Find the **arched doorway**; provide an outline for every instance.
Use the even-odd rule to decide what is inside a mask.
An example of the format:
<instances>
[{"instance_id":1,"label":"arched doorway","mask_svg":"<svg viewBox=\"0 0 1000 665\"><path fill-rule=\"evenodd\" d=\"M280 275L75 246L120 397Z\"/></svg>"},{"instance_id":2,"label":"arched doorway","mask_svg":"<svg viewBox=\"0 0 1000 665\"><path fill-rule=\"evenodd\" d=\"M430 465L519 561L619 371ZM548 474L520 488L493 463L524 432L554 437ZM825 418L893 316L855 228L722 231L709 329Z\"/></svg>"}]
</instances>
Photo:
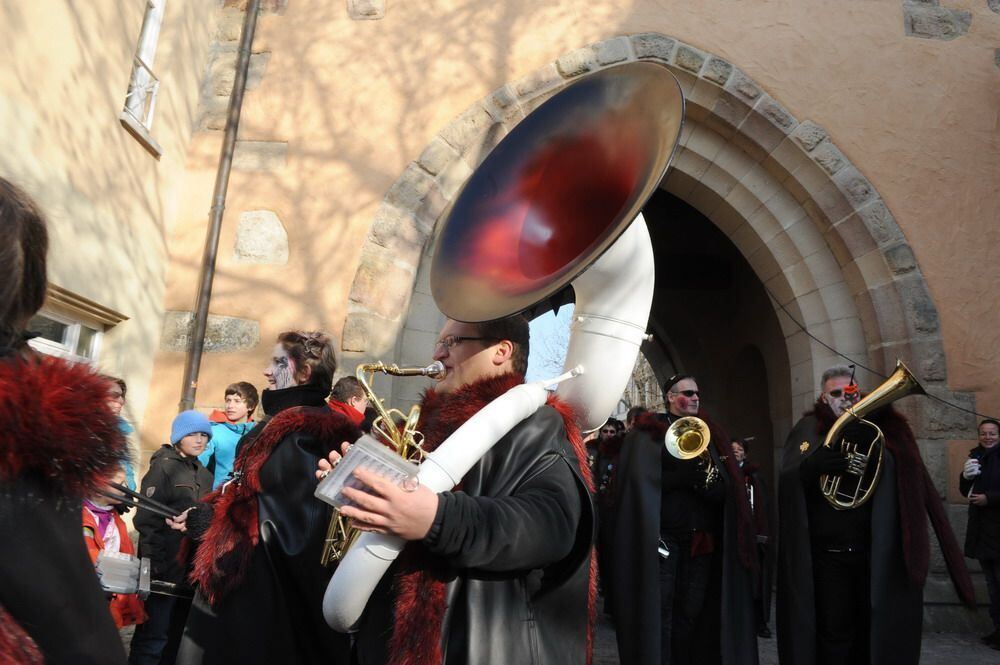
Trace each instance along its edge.
<instances>
[{"instance_id":1,"label":"arched doorway","mask_svg":"<svg viewBox=\"0 0 1000 665\"><path fill-rule=\"evenodd\" d=\"M895 219L870 180L849 161L822 127L794 116L733 64L663 34L648 33L615 37L578 49L500 88L468 108L436 136L387 193L373 221L352 289L342 340L344 364L375 358L423 364L443 319L430 297L427 254L438 218L483 156L527 113L578 75L625 61L644 59L662 62L676 75L687 97L686 126L676 158L662 188L702 216L705 235L714 227L743 259L732 279L741 286L763 285L769 295L763 300L750 289L746 295L755 312L772 312L766 340L751 343L759 350L766 369L772 440L780 446L797 416L814 402L817 381L825 367L845 361L838 353L874 370L858 372L861 383L873 387L899 357L915 371L931 394L971 406L970 396L949 391L937 311L915 257ZM901 402L914 425L925 460L942 496L947 486L947 439L973 439L974 421L930 400ZM686 363L705 359L703 375L713 378L724 364L693 330L684 330L657 313L650 327L662 342L647 349L647 358ZM381 379L376 388L395 405L404 406L419 399L420 381ZM955 603L952 593L934 591L928 602ZM697 352L670 351L668 345L691 348ZM961 506L951 506L952 514L961 520ZM388 271L395 276L391 283L380 280Z\"/></svg>"}]
</instances>

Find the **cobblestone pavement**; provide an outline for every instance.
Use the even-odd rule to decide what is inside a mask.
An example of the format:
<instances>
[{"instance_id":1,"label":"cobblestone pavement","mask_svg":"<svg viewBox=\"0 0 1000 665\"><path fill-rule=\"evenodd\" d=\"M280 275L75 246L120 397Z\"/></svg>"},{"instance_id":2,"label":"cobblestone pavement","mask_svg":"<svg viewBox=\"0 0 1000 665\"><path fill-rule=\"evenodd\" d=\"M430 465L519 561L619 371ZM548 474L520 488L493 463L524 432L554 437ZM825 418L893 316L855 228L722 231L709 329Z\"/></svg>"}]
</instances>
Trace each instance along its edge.
<instances>
[{"instance_id":1,"label":"cobblestone pavement","mask_svg":"<svg viewBox=\"0 0 1000 665\"><path fill-rule=\"evenodd\" d=\"M950 633L924 633L921 652L921 662L925 665L997 665L1000 661L1000 652L980 644L976 636ZM594 649L594 665L619 665L614 629L604 615L599 622ZM759 640L760 665L778 665L776 639Z\"/></svg>"}]
</instances>

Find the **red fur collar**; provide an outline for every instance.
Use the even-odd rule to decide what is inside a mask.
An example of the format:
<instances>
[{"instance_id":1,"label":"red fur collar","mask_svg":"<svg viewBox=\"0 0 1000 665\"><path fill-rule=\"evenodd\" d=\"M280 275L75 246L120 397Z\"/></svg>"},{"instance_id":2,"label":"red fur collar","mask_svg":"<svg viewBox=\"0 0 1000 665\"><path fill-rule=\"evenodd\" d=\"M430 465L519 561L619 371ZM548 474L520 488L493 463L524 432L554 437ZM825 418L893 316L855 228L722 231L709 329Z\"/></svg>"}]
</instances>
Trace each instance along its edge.
<instances>
[{"instance_id":1,"label":"red fur collar","mask_svg":"<svg viewBox=\"0 0 1000 665\"><path fill-rule=\"evenodd\" d=\"M885 437L885 446L892 454L896 467L896 478L903 557L909 579L915 584L923 587L929 570L930 547L926 513L937 536L948 570L960 599L969 606L974 606L975 601L972 583L963 556L945 513L942 500L925 467L915 438L906 418L890 405L868 417L882 430ZM836 420L836 416L825 402L819 399L808 414L817 418L817 432L825 436Z\"/></svg>"},{"instance_id":2,"label":"red fur collar","mask_svg":"<svg viewBox=\"0 0 1000 665\"><path fill-rule=\"evenodd\" d=\"M0 655L5 665L41 665L45 662L40 651L32 638L10 614L0 604Z\"/></svg>"},{"instance_id":3,"label":"red fur collar","mask_svg":"<svg viewBox=\"0 0 1000 665\"><path fill-rule=\"evenodd\" d=\"M107 407L109 383L94 373L89 367L49 357L26 359L0 359L0 463L0 480L8 481L20 476L31 475L42 480L50 491L56 495L78 497L93 495L111 472L127 455L126 442L118 427L118 419Z\"/></svg>"},{"instance_id":4,"label":"red fur collar","mask_svg":"<svg viewBox=\"0 0 1000 665\"><path fill-rule=\"evenodd\" d=\"M241 451L233 466L242 473L239 480L219 488L204 498L203 502L212 504L214 512L212 520L194 556L194 567L190 579L197 584L210 604L214 605L242 583L250 563L252 553L259 540L258 507L257 498L261 490L259 473L275 448L289 435L300 432L313 436L321 445L334 450L344 441L355 441L359 435L358 429L342 415L327 408L296 407L282 411L268 422L260 435Z\"/></svg>"},{"instance_id":5,"label":"red fur collar","mask_svg":"<svg viewBox=\"0 0 1000 665\"><path fill-rule=\"evenodd\" d=\"M395 624L389 647L389 665L439 665L443 660L441 642L446 602L446 575L439 562L417 543L410 543L404 551L396 581ZM523 377L512 374L482 380L463 387L451 394L439 394L432 389L424 393L419 429L424 435L424 450L432 451L460 426L490 402L523 381ZM593 490L584 444L571 407L551 395L547 403L562 415L580 470L589 490ZM588 631L588 665L590 659L596 603L596 558L592 552L588 601L590 624Z\"/></svg>"}]
</instances>

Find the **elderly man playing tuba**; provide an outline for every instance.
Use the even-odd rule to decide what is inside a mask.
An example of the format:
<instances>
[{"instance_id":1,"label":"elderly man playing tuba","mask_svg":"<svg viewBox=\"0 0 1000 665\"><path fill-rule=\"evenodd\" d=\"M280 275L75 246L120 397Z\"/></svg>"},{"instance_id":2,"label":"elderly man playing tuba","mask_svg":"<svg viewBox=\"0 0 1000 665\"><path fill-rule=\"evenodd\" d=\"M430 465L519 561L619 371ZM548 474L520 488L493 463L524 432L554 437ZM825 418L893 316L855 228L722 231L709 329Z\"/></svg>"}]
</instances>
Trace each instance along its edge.
<instances>
[{"instance_id":1,"label":"elderly man playing tuba","mask_svg":"<svg viewBox=\"0 0 1000 665\"><path fill-rule=\"evenodd\" d=\"M920 388L903 367L870 396L862 399L850 367L836 366L825 370L820 381L821 393L812 410L801 418L786 440L779 482L779 541L777 611L779 658L785 665L815 665L916 664L919 660L923 608L922 594L929 563L928 514L931 518L959 595L964 602L973 603L971 583L940 498L921 459L915 438L905 418L892 408L891 401ZM860 476L857 456L844 454L857 445L863 453L877 432L854 418L845 419L830 446L823 445L831 429L847 409L880 427L884 439L879 480L873 469L879 463L877 447L872 448L866 472ZM864 496L870 486L869 500L851 498Z\"/></svg>"}]
</instances>

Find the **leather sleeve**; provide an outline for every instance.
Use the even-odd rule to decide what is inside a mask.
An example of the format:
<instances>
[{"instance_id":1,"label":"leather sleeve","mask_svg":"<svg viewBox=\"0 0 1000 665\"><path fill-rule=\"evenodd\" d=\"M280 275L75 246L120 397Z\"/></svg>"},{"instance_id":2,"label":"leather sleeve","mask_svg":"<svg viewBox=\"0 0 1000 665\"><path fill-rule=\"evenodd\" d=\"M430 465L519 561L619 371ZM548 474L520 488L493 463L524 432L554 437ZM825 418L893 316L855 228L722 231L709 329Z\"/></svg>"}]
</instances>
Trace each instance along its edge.
<instances>
[{"instance_id":1,"label":"leather sleeve","mask_svg":"<svg viewBox=\"0 0 1000 665\"><path fill-rule=\"evenodd\" d=\"M142 548L142 556L149 557L157 563L165 561L167 557L164 553L165 543L164 532L170 528L166 524L164 518L147 510L138 509L132 522L140 535L140 541ZM158 460L151 465L149 470L142 479L140 490L141 494L162 503L169 505L173 482L165 473L163 464ZM152 495L148 494L149 488L156 488Z\"/></svg>"},{"instance_id":2,"label":"leather sleeve","mask_svg":"<svg viewBox=\"0 0 1000 665\"><path fill-rule=\"evenodd\" d=\"M545 466L520 486L512 495L499 498L474 497L462 492L442 492L434 525L424 542L430 551L443 556L455 567L493 572L542 568L566 557L572 549L582 510L577 482L567 460L554 452L542 460Z\"/></svg>"}]
</instances>

